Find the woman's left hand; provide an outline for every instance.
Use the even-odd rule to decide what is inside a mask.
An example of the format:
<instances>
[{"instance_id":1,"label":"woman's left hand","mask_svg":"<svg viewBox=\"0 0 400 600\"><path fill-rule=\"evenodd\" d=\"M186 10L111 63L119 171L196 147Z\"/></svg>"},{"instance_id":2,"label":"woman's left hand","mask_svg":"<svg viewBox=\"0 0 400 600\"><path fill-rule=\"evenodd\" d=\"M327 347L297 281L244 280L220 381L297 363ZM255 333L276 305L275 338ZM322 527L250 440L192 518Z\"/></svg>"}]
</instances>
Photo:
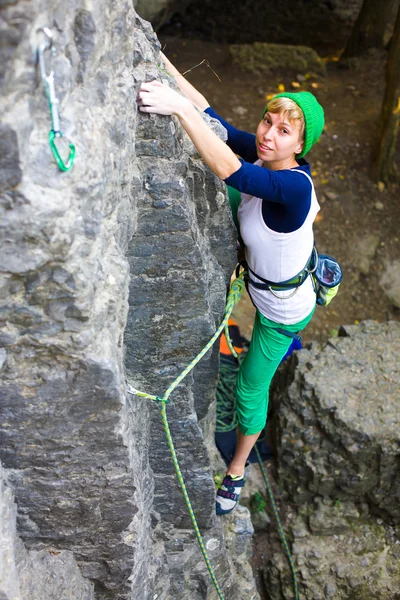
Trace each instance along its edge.
<instances>
[{"instance_id":1,"label":"woman's left hand","mask_svg":"<svg viewBox=\"0 0 400 600\"><path fill-rule=\"evenodd\" d=\"M184 97L169 87L157 81L153 81L148 83L142 83L137 98L137 103L141 112L163 115L178 115L186 108L192 104Z\"/></svg>"}]
</instances>

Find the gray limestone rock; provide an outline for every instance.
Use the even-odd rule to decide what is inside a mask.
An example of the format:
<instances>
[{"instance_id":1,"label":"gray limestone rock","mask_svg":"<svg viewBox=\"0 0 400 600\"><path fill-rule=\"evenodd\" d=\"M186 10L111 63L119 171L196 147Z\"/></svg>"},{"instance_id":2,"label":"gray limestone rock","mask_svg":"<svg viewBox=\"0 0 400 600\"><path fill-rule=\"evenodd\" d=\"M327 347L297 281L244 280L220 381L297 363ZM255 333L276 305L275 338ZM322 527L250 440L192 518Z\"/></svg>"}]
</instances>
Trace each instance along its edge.
<instances>
[{"instance_id":1,"label":"gray limestone rock","mask_svg":"<svg viewBox=\"0 0 400 600\"><path fill-rule=\"evenodd\" d=\"M138 114L135 98L141 81L167 77L159 69L159 43L150 25L137 16L131 2L109 3L103 0L89 7L81 0L74 4L18 0L3 7L4 38L3 121L0 143L8 149L0 163L1 201L0 299L1 333L0 457L9 474L18 507L18 535L35 560L19 581L34 599L33 584L59 573L45 600L61 600L59 587L78 566L86 584L93 584L95 600L201 599L215 596L173 468L157 402L127 394L127 384L151 394L161 395L211 337L224 313L226 286L235 263L235 238L225 187L205 166L175 119ZM243 583L243 597L257 594L247 568L236 566L226 551L223 524L215 515L215 488L207 445L212 420L218 349L208 352L204 359L174 392L167 413L178 457L201 532L210 547L210 555L219 583L226 593ZM52 28L55 49L45 57L54 73L62 130L76 145L76 162L69 172L59 172L47 142L51 116L35 63L35 53L44 25ZM244 546L232 544L232 552L248 559Z\"/></svg>"},{"instance_id":2,"label":"gray limestone rock","mask_svg":"<svg viewBox=\"0 0 400 600\"><path fill-rule=\"evenodd\" d=\"M397 321L383 324L367 321L357 325L342 327L337 338L331 339L323 349L316 345L298 352L279 374L272 395L277 425L278 482L287 503L292 503L292 510L285 510L283 526L289 539L299 582L299 596L311 600L333 597L344 600L349 598L391 600L395 598L400 588L400 542L397 529L392 525L400 522L399 473L398 469L400 374L398 360L400 353L400 325ZM264 578L272 600L292 598L293 583L279 543L271 538L271 563L264 569Z\"/></svg>"},{"instance_id":3,"label":"gray limestone rock","mask_svg":"<svg viewBox=\"0 0 400 600\"><path fill-rule=\"evenodd\" d=\"M323 501L317 498L315 504L308 504L300 508L298 516L286 520L286 527L290 532L297 528L304 528L309 533L301 538L296 538L292 546L294 564L298 574L300 597L309 600L331 598L347 600L348 598L390 600L395 598L400 586L400 546L388 527L378 524L376 519L356 516L358 511L354 504ZM279 558L282 554L281 548L274 543L271 562L263 571L264 580L272 600L288 599L293 597L293 587L287 564ZM308 526L316 508L320 516L325 519L323 530L311 531Z\"/></svg>"},{"instance_id":4,"label":"gray limestone rock","mask_svg":"<svg viewBox=\"0 0 400 600\"><path fill-rule=\"evenodd\" d=\"M16 186L22 180L22 173L19 162L19 157L18 142L16 132L8 125L0 125L0 193L8 189Z\"/></svg>"},{"instance_id":5,"label":"gray limestone rock","mask_svg":"<svg viewBox=\"0 0 400 600\"><path fill-rule=\"evenodd\" d=\"M363 275L368 275L373 260L375 256L380 240L379 236L372 234L368 234L359 239L356 240L354 244L353 258L354 260L353 264Z\"/></svg>"},{"instance_id":6,"label":"gray limestone rock","mask_svg":"<svg viewBox=\"0 0 400 600\"><path fill-rule=\"evenodd\" d=\"M396 260L387 264L384 272L380 280L380 285L388 298L392 303L394 307L400 308L400 261Z\"/></svg>"},{"instance_id":7,"label":"gray limestone rock","mask_svg":"<svg viewBox=\"0 0 400 600\"><path fill-rule=\"evenodd\" d=\"M91 11L81 9L76 12L73 26L74 30L74 39L77 51L80 57L81 62L80 73L77 80L79 83L82 82L82 77L86 68L86 64L94 50L95 44L95 38L96 28Z\"/></svg>"},{"instance_id":8,"label":"gray limestone rock","mask_svg":"<svg viewBox=\"0 0 400 600\"><path fill-rule=\"evenodd\" d=\"M341 329L340 337L331 339L324 349L314 346L295 355L298 363L292 382L280 397L279 424L280 431L278 456L281 482L295 501L311 500L315 495L328 496L334 499L357 499L366 503L375 511L398 522L400 518L400 489L397 469L399 434L400 371L397 358L400 354L400 325L397 321L383 324L369 321ZM294 443L302 440L302 448L296 449Z\"/></svg>"},{"instance_id":9,"label":"gray limestone rock","mask_svg":"<svg viewBox=\"0 0 400 600\"><path fill-rule=\"evenodd\" d=\"M16 526L17 508L14 502L13 492L7 480L7 473L0 465L0 597L9 600L94 600L93 586L88 580L83 578L71 551L49 549L37 551L27 551L17 533Z\"/></svg>"}]
</instances>

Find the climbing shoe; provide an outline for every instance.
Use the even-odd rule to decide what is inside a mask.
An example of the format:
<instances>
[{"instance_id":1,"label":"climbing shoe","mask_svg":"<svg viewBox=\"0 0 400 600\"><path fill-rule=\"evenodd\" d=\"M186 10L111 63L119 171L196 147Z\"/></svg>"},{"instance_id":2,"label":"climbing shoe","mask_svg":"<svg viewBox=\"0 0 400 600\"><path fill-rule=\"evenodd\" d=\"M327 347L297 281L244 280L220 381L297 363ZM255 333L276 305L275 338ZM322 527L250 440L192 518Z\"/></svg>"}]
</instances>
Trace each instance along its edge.
<instances>
[{"instance_id":1,"label":"climbing shoe","mask_svg":"<svg viewBox=\"0 0 400 600\"><path fill-rule=\"evenodd\" d=\"M240 493L245 483L245 478L243 477L226 475L221 485L217 491L216 500L216 515L222 515L227 514L235 508L238 502Z\"/></svg>"}]
</instances>

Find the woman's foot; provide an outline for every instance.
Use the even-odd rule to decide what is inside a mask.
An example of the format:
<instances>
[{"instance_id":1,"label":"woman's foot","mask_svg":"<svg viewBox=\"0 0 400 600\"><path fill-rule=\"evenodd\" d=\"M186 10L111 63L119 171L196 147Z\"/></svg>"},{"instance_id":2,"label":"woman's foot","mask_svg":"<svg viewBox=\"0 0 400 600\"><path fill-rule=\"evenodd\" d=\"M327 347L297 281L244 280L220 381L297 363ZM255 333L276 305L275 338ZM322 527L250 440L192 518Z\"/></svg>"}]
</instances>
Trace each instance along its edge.
<instances>
[{"instance_id":1,"label":"woman's foot","mask_svg":"<svg viewBox=\"0 0 400 600\"><path fill-rule=\"evenodd\" d=\"M242 476L229 475L227 474L217 492L216 499L216 515L222 515L227 514L235 508L238 502L240 493L245 483L244 475Z\"/></svg>"}]
</instances>

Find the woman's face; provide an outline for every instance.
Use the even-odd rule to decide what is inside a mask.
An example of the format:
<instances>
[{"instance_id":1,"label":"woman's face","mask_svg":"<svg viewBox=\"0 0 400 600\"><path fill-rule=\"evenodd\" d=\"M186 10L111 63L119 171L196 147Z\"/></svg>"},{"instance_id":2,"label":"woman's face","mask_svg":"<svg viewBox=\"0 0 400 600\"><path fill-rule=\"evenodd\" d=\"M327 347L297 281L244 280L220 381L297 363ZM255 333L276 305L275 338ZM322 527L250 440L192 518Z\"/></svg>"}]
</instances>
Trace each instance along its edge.
<instances>
[{"instance_id":1,"label":"woman's face","mask_svg":"<svg viewBox=\"0 0 400 600\"><path fill-rule=\"evenodd\" d=\"M257 154L260 160L278 167L280 163L284 163L294 159L295 155L302 152L303 142L300 138L299 130L297 122L290 123L287 118L286 120L279 114L271 113L267 112L257 128L256 136Z\"/></svg>"}]
</instances>

